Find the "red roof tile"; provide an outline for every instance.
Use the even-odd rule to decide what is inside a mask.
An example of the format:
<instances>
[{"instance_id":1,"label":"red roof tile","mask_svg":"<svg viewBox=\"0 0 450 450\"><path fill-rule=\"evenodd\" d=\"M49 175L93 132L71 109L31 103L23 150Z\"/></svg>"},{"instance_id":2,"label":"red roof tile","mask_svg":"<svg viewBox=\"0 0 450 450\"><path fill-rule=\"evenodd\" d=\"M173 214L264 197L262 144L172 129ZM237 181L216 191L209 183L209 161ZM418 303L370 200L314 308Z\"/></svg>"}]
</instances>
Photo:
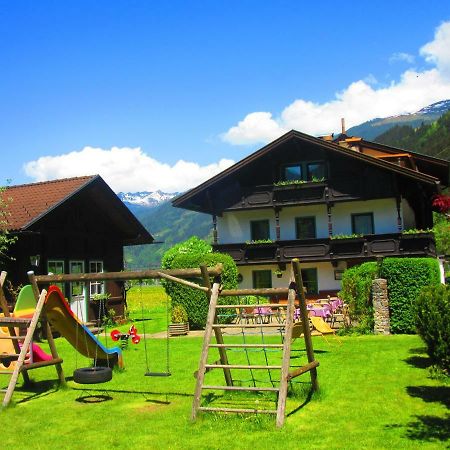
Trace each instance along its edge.
<instances>
[{"instance_id":1,"label":"red roof tile","mask_svg":"<svg viewBox=\"0 0 450 450\"><path fill-rule=\"evenodd\" d=\"M20 230L27 226L28 224L49 211L66 199L70 197L81 188L93 180L97 175L78 177L28 184L13 186L9 186L0 195L8 204L7 210L8 214L7 221L9 230Z\"/></svg>"}]
</instances>

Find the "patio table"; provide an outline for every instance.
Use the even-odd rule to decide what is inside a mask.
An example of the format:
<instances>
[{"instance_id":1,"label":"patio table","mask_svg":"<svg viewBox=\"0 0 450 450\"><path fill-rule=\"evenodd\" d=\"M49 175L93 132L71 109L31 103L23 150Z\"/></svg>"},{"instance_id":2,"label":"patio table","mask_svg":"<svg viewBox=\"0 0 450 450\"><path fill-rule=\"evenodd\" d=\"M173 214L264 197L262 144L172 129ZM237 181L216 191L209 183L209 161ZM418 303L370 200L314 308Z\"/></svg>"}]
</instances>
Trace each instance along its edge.
<instances>
[{"instance_id":1,"label":"patio table","mask_svg":"<svg viewBox=\"0 0 450 450\"><path fill-rule=\"evenodd\" d=\"M321 307L319 307L312 305L307 305L307 309L308 309L310 315L317 316L324 318L330 317L332 316L331 307L330 305L325 305Z\"/></svg>"}]
</instances>

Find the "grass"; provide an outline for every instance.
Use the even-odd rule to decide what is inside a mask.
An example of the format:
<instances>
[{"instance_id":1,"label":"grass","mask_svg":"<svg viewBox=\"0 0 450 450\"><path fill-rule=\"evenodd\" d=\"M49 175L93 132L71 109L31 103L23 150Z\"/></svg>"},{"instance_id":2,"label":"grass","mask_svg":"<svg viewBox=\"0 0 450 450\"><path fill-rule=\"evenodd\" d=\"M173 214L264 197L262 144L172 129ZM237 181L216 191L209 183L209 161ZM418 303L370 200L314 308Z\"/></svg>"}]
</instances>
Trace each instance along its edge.
<instances>
[{"instance_id":1,"label":"grass","mask_svg":"<svg viewBox=\"0 0 450 450\"><path fill-rule=\"evenodd\" d=\"M143 377L146 370L145 348L142 342L124 351L125 371L115 371L112 382L102 385L77 385L71 379L74 368L88 366L88 361L77 354L63 338L56 339L59 354L64 358L64 369L68 382L66 388L57 388L56 371L51 367L30 372L34 380L33 387L19 387L14 396L15 405L1 412L2 430L1 448L70 449L107 449L111 448L158 449L278 448L357 449L443 448L449 445L450 433L450 385L444 380L430 379L429 374L429 361L419 337L409 335L392 336L344 336L342 345L317 337L313 338L317 359L321 362L318 370L320 391L311 396L307 375L297 378L287 402L287 418L283 430L275 429L273 417L202 414L195 423L190 420L192 397L195 385L193 373L197 368L203 340L198 337L170 338L170 361L172 376L168 378ZM163 331L166 323L165 297L159 288L145 288L128 296L132 317L140 319L141 302L147 315L146 332ZM165 371L166 340L162 339L147 339L148 363L153 371ZM273 406L267 395L237 395L238 404ZM302 341L296 340L291 365L301 365L306 359ZM206 399L215 405L230 403L231 397L220 393ZM206 381L212 384L222 382L222 373L216 370L206 374ZM229 352L233 362L245 360L245 354ZM262 352L253 352L250 357L254 363L264 358ZM263 384L268 382L266 371L257 374ZM269 353L269 363L275 362L280 355ZM240 336L229 336L227 342L240 341ZM247 373L237 373L238 378L251 379ZM142 332L142 321L135 321L138 331ZM248 336L249 341L256 341L259 336ZM275 343L277 336L266 338Z\"/></svg>"}]
</instances>

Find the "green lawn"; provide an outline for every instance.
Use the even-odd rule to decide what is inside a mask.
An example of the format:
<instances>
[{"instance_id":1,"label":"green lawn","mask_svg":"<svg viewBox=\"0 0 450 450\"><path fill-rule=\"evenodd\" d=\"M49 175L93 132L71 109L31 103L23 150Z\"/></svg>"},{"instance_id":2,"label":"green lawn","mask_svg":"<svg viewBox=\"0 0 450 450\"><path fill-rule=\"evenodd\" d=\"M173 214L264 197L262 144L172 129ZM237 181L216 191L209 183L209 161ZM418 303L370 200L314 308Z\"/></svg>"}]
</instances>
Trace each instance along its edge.
<instances>
[{"instance_id":1,"label":"green lawn","mask_svg":"<svg viewBox=\"0 0 450 450\"><path fill-rule=\"evenodd\" d=\"M112 381L104 385L82 386L71 381L73 369L88 366L88 361L76 353L65 340L58 338L56 342L60 355L64 358L64 370L68 379L67 388L59 390L56 384L56 371L50 367L30 372L35 382L33 389L20 387L14 395L15 405L1 412L2 434L0 448L69 449L106 449L115 448L156 449L281 448L296 449L300 448L353 449L444 448L450 444L450 384L429 378L428 359L420 339L416 336L378 336L342 337L342 346L332 340L328 343L321 337L313 337L317 360L321 361L318 370L320 391L310 398L308 375L297 378L287 404L287 419L283 429L276 430L273 416L225 416L204 413L195 423L190 421L192 399L195 383L193 372L197 369L202 343L201 337L170 338L170 361L172 376L168 378L145 377L146 366L144 344L132 345L124 352L125 370L115 372ZM165 297L159 288L144 288L130 293L129 300L132 318L140 319L141 302L147 318L145 322L147 333L165 329ZM162 339L148 339L147 344L150 370L162 372L165 368L166 341ZM269 396L246 394L232 400L245 405L269 405ZM297 340L291 365L300 365L306 360L302 342ZM227 404L233 399L220 393L207 399L214 405ZM221 382L222 372L213 371L206 376L207 383ZM88 395L108 395L111 400L96 402ZM246 357L241 353L229 353L234 362ZM254 362L264 357L263 352L248 355ZM272 353L267 355L270 363L278 360L280 354ZM269 375L265 371L257 377L266 384ZM236 376L246 381L251 378L246 372ZM240 336L230 336L228 342L239 342ZM137 320L135 325L141 333L143 321ZM259 336L249 336L249 341L256 340ZM277 336L266 338L275 342Z\"/></svg>"}]
</instances>

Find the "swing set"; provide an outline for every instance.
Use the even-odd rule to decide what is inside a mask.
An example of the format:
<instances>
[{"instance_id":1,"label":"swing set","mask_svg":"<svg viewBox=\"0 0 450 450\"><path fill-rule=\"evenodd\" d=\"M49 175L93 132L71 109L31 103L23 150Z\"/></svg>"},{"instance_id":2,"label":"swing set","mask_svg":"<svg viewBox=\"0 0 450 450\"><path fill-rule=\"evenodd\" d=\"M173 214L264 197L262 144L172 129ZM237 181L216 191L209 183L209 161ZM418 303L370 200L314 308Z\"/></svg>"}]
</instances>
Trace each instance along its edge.
<instances>
[{"instance_id":1,"label":"swing set","mask_svg":"<svg viewBox=\"0 0 450 450\"><path fill-rule=\"evenodd\" d=\"M303 333L308 363L291 371L291 348L294 319L295 302L298 298L301 323L308 323L308 315L299 262L296 258L291 264L291 278L288 288L246 289L234 289L226 290L221 288L222 264L211 267L202 266L198 269L145 270L141 271L44 275L36 276L30 272L30 279L40 309L33 318L34 322L43 319L52 325L52 317L46 315L42 307L46 293L45 288L40 294L38 286L66 282L84 282L88 288L90 282L156 279L164 279L181 284L205 293L209 301L209 308L198 370L195 372L196 382L191 418L195 419L199 412L244 413L276 414L276 426L281 427L284 422L288 386L293 379L305 373L310 372L312 391L318 390L317 369L319 363L314 357L310 331L308 327L304 327ZM284 305L272 301L257 306L263 308L286 309L285 319L275 322L232 323L220 319L219 310L236 311L236 307L245 308L255 306L242 304L219 304L219 297L237 297L259 295L271 298L280 296L288 299ZM206 406L202 405L202 393L206 390L275 392L277 407L269 410ZM98 372L104 373L104 382L111 380L112 373L109 361L105 364L94 354L94 367L77 369L77 378L79 383L92 383ZM166 370L162 372L153 372L150 368L146 339L145 320L143 320L143 330L145 351L146 377L167 377L171 376L170 363L169 332L166 337ZM226 385L209 385L204 382L206 374L214 369L222 369ZM224 343L224 331L237 328L242 330L243 344ZM245 349L246 363L230 364L227 350ZM232 371L250 370L253 386L245 386L232 376ZM263 348L265 360L264 364L251 364L248 351ZM268 370L271 386L260 386L253 372L261 369ZM264 341L267 330L274 330L281 333L282 343L276 344ZM261 343L246 342L246 334L249 329L261 329ZM270 364L268 357L268 350L281 350L281 364ZM52 351L60 380L65 380L56 350L52 343ZM208 361L210 349L217 349L220 359L212 363ZM279 380L274 380L271 374L272 369L279 371ZM166 305L167 323L169 316L168 299ZM197 279L201 284L193 283L191 279ZM9 392L9 400L13 392ZM215 342L211 341L214 334ZM17 381L17 374L14 385Z\"/></svg>"}]
</instances>

